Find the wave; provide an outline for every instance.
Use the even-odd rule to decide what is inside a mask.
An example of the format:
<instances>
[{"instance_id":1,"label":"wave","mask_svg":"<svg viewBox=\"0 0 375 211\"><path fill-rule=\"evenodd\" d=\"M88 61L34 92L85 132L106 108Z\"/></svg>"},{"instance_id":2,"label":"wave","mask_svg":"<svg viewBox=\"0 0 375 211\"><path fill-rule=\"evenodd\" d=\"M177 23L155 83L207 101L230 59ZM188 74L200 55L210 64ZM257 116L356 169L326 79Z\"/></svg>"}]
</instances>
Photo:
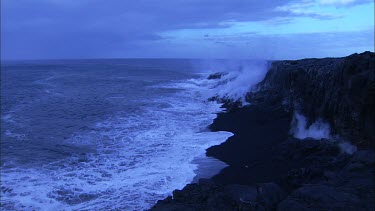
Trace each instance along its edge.
<instances>
[{"instance_id":1,"label":"wave","mask_svg":"<svg viewBox=\"0 0 375 211\"><path fill-rule=\"evenodd\" d=\"M221 110L219 103L205 101L205 94L209 87L196 83L192 80L184 80L165 83L148 87L149 91L157 89L171 89L175 90L174 94L163 95L150 99L140 97L141 107L139 112L119 112L102 121L98 122L91 128L74 134L63 143L66 146L85 146L96 150L83 153L75 154L65 159L43 165L39 168L28 169L22 168L3 169L1 177L2 185L7 191L2 196L2 203L5 208L14 209L79 210L83 209L98 210L112 209L131 210L141 210L150 208L157 200L162 199L171 194L173 190L182 188L193 180L197 173L198 164L193 162L195 158L204 156L206 148L221 143L234 134L227 132L210 132L207 127Z\"/></svg>"},{"instance_id":2,"label":"wave","mask_svg":"<svg viewBox=\"0 0 375 211\"><path fill-rule=\"evenodd\" d=\"M203 80L192 79L193 83L210 87L204 95L208 98L214 97L222 99L229 99L229 100L241 102L242 106L248 104L246 100L246 93L256 90L256 85L263 80L269 68L269 62L263 61L246 61L240 62L239 60L234 63L225 63L211 64L208 70L211 74L223 73L219 78L213 79L206 78Z\"/></svg>"}]
</instances>

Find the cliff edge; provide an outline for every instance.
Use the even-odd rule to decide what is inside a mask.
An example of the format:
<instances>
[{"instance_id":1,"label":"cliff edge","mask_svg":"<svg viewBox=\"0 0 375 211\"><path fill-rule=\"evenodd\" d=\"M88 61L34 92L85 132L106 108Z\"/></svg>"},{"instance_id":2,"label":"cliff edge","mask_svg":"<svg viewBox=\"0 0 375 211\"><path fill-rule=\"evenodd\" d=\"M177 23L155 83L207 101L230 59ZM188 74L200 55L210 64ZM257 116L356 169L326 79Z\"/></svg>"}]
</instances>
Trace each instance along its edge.
<instances>
[{"instance_id":1,"label":"cliff edge","mask_svg":"<svg viewBox=\"0 0 375 211\"><path fill-rule=\"evenodd\" d=\"M341 58L307 59L291 61L274 61L263 81L257 84L255 91L249 92L245 96L250 106L240 107L238 102L222 101L227 108L227 112L219 114L210 127L214 131L226 130L235 134L225 142L207 149L207 156L214 157L230 165L209 180L201 180L196 184L190 184L181 190L174 190L173 196L159 201L151 210L299 210L375 210L374 174L375 154L373 149L375 133L374 99L375 89L374 77L375 71L375 53L366 52ZM307 118L307 127L320 120L329 123L331 136L327 138L295 138L290 132L296 111ZM342 149L342 141L349 141L359 149L348 152ZM219 74L212 78L218 78Z\"/></svg>"},{"instance_id":2,"label":"cliff edge","mask_svg":"<svg viewBox=\"0 0 375 211\"><path fill-rule=\"evenodd\" d=\"M274 99L276 103L283 104L288 110L297 110L307 117L309 125L319 119L321 119L329 123L333 134L338 135L360 147L367 147L374 146L375 128L375 59L375 53L369 52L365 52L360 54L355 54L342 58L306 59L291 61L278 61L273 63L264 80L258 85L259 91L255 93L248 93L247 97L248 101L254 103L261 98L265 98Z\"/></svg>"}]
</instances>

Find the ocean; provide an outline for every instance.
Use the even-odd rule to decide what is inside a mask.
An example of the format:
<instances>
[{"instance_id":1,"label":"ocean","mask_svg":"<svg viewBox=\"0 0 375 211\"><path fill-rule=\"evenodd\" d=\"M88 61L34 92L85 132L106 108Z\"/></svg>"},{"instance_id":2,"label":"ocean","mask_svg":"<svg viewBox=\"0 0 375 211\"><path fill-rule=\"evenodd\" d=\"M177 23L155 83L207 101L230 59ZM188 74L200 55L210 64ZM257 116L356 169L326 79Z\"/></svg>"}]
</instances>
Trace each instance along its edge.
<instances>
[{"instance_id":1,"label":"ocean","mask_svg":"<svg viewBox=\"0 0 375 211\"><path fill-rule=\"evenodd\" d=\"M6 62L1 65L1 208L5 210L144 210L153 206L157 201L170 195L174 189L182 189L185 185L196 181L200 178L209 178L220 171L226 164L218 160L204 156L208 147L222 143L233 134L225 131L211 132L208 128L219 112L223 111L220 104L208 100L211 96L226 97L241 100L252 84L260 81L266 73L265 62L223 61L210 61L175 59L103 59L101 60L58 60ZM224 71L229 72L220 79L208 80L209 74Z\"/></svg>"},{"instance_id":2,"label":"ocean","mask_svg":"<svg viewBox=\"0 0 375 211\"><path fill-rule=\"evenodd\" d=\"M196 68L191 60L145 59L115 59L111 60L74 60L6 62L1 66L1 208L8 210L143 210L151 207L158 200L170 195L174 189L180 189L197 178L199 164L211 166L226 165L209 158L205 158L205 148L222 143L232 134L228 132L209 132L208 127L221 109L219 103L207 101L207 86L203 83L210 71ZM202 178L208 172L202 171Z\"/></svg>"}]
</instances>

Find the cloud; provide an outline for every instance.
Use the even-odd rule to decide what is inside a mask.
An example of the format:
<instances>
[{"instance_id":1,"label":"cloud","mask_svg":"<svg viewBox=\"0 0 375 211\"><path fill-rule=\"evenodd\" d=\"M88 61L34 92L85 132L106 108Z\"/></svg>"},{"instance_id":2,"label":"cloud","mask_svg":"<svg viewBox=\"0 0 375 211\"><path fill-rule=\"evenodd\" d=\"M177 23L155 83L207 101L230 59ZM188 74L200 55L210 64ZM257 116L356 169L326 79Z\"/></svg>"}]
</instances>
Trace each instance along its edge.
<instances>
[{"instance_id":1,"label":"cloud","mask_svg":"<svg viewBox=\"0 0 375 211\"><path fill-rule=\"evenodd\" d=\"M3 57L10 58L42 58L57 57L92 57L94 51L103 56L112 55L112 52L119 52L138 45L163 39L158 33L165 31L178 29L191 28L203 29L208 28L224 28L229 27L228 21L249 20L266 20L276 15L283 15L284 12L278 12L270 9L282 4L285 0L279 1L265 0L261 2L242 0L235 0L230 2L222 0L208 0L204 1L196 0L187 1L181 0L170 1L140 0L135 1L127 0L82 0L78 1L68 0L2 0L1 5L2 25L1 36Z\"/></svg>"},{"instance_id":2,"label":"cloud","mask_svg":"<svg viewBox=\"0 0 375 211\"><path fill-rule=\"evenodd\" d=\"M344 6L348 7L373 2L370 0L301 0L299 1L293 1L281 6L275 8L276 11L283 11L296 16L304 16L319 19L331 19L342 18L344 15L339 15L327 12L322 12L322 8L325 6L331 6L340 7Z\"/></svg>"},{"instance_id":3,"label":"cloud","mask_svg":"<svg viewBox=\"0 0 375 211\"><path fill-rule=\"evenodd\" d=\"M373 0L316 0L318 4L323 5L321 6L326 6L343 7L350 7L363 4L373 3Z\"/></svg>"},{"instance_id":4,"label":"cloud","mask_svg":"<svg viewBox=\"0 0 375 211\"><path fill-rule=\"evenodd\" d=\"M173 40L173 36L160 36L165 32L176 30L193 29L201 30L214 29L227 29L240 22L259 22L270 25L287 24L297 17L307 17L326 20L340 17L336 14L324 13L310 8L315 1L306 0L296 1L292 4L287 0L235 0L231 1L223 0L176 0L172 1L144 0L133 1L129 0L40 0L1 0L1 19L2 23L1 38L2 58L76 58L126 56L139 56L143 54L141 49L146 48L143 55L153 55L157 57L162 57L175 51L172 46L168 46ZM180 53L186 53L186 57L191 56L199 46L180 49ZM236 45L219 39L217 44L228 47ZM166 49L166 53L150 47L155 46ZM182 35L187 39L191 38L189 34ZM346 5L358 4L358 1Z\"/></svg>"},{"instance_id":5,"label":"cloud","mask_svg":"<svg viewBox=\"0 0 375 211\"><path fill-rule=\"evenodd\" d=\"M174 46L181 49L183 45L191 46L199 42L200 48L209 49L210 51L199 52L199 49L197 50L190 48L198 58L229 58L271 59L275 60L282 59L296 59L316 57L321 57L336 56L334 57L346 56L356 52L359 53L368 50L374 51L373 30L363 30L365 31L347 32L335 32L313 33L285 34L269 34L271 35L245 33L241 34L225 35L211 35L207 37L198 38L191 40L182 39L173 41Z\"/></svg>"},{"instance_id":6,"label":"cloud","mask_svg":"<svg viewBox=\"0 0 375 211\"><path fill-rule=\"evenodd\" d=\"M316 2L321 5L326 6L334 6L338 7L345 6L352 6L364 4L371 3L374 1L372 0L313 0Z\"/></svg>"},{"instance_id":7,"label":"cloud","mask_svg":"<svg viewBox=\"0 0 375 211\"><path fill-rule=\"evenodd\" d=\"M355 0L319 0L319 3L323 5L346 5L351 4L355 2Z\"/></svg>"},{"instance_id":8,"label":"cloud","mask_svg":"<svg viewBox=\"0 0 375 211\"><path fill-rule=\"evenodd\" d=\"M342 17L342 15L338 15L321 12L322 11L314 9L315 5L316 7L316 2L312 1L303 1L305 2L293 3L287 4L282 6L276 7L275 11L282 11L287 12L295 16L304 16L319 19L333 19Z\"/></svg>"}]
</instances>

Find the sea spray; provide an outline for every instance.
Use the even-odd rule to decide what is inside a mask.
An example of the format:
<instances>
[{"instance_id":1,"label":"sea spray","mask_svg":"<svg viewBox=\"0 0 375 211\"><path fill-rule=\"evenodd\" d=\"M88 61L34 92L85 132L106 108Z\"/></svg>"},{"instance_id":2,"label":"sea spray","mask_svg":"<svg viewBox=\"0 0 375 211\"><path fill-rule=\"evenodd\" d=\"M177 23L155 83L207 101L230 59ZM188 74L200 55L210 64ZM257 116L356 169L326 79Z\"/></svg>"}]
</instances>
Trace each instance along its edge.
<instances>
[{"instance_id":1,"label":"sea spray","mask_svg":"<svg viewBox=\"0 0 375 211\"><path fill-rule=\"evenodd\" d=\"M311 126L307 126L307 121L306 117L299 113L300 112L295 111L293 117L293 119L291 125L291 134L293 134L295 138L302 139L309 138L318 139L327 138L327 139L331 137L330 132L330 128L329 124L321 120L318 120L310 125Z\"/></svg>"},{"instance_id":2,"label":"sea spray","mask_svg":"<svg viewBox=\"0 0 375 211\"><path fill-rule=\"evenodd\" d=\"M220 61L222 62L213 63L211 62L208 66L209 70L213 73L222 72L227 74L220 75L222 76L214 79L216 80L206 80L198 82L203 83L209 84L210 89L207 94L207 98L214 97L231 100L232 101L239 101L243 105L249 104L247 103L245 98L247 93L253 90L255 85L264 79L269 67L269 63L265 61L236 61L236 63L227 61L227 62Z\"/></svg>"}]
</instances>

